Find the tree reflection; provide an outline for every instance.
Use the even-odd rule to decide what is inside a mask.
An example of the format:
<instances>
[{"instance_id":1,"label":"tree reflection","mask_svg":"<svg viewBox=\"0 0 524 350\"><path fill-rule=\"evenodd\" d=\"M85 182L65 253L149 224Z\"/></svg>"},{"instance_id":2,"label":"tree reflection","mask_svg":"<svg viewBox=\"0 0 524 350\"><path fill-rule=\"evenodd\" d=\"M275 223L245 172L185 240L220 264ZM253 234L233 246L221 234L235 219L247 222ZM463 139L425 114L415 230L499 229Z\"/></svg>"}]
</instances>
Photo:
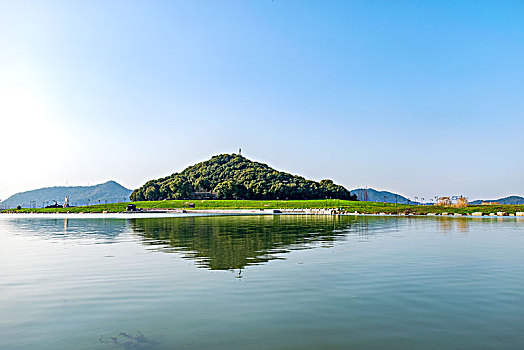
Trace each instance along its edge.
<instances>
[{"instance_id":1,"label":"tree reflection","mask_svg":"<svg viewBox=\"0 0 524 350\"><path fill-rule=\"evenodd\" d=\"M226 270L241 269L245 266L264 263L274 259L283 259L282 254L294 250L308 249L320 246L332 246L334 242L343 238L350 228L357 220L353 217L327 216L312 216L285 215L281 216L232 216L136 219L130 220L130 227L142 237L143 244L151 245L162 251L182 253L183 257L195 260L199 266L215 270Z\"/></svg>"}]
</instances>

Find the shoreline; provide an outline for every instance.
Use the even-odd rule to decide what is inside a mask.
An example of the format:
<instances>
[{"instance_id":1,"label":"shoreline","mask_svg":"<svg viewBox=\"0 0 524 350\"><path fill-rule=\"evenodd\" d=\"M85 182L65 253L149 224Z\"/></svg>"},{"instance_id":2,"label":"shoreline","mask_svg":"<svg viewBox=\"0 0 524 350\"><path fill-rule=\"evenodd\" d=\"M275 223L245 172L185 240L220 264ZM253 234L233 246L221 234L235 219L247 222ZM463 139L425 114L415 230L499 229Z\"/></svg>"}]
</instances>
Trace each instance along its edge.
<instances>
[{"instance_id":1,"label":"shoreline","mask_svg":"<svg viewBox=\"0 0 524 350\"><path fill-rule=\"evenodd\" d=\"M524 218L524 212L519 212L515 214L499 213L491 213L491 215L478 215L451 213L372 213L350 212L343 212L333 209L310 209L306 210L298 209L291 210L279 209L253 210L241 209L213 209L191 210L180 210L150 210L131 212L28 212L0 212L0 217L7 217L11 218L22 217L71 218L110 218L121 219L144 218L164 218L187 217L218 216L241 215L239 216L264 215L292 215L315 216L362 216L385 217L429 217L452 218Z\"/></svg>"},{"instance_id":2,"label":"shoreline","mask_svg":"<svg viewBox=\"0 0 524 350\"><path fill-rule=\"evenodd\" d=\"M3 209L0 213L120 213L127 212L129 205L135 205L130 209L135 209L141 212L154 213L208 213L215 214L219 213L232 214L247 213L268 214L278 212L294 214L298 213L311 214L326 214L330 213L345 214L404 215L424 215L431 216L446 215L450 216L454 215L487 216L524 215L524 205L471 205L459 208L455 207L431 205L415 205L360 201L351 201L330 199L322 200L195 200L191 201L187 200L148 201L134 202L125 202L74 207Z\"/></svg>"}]
</instances>

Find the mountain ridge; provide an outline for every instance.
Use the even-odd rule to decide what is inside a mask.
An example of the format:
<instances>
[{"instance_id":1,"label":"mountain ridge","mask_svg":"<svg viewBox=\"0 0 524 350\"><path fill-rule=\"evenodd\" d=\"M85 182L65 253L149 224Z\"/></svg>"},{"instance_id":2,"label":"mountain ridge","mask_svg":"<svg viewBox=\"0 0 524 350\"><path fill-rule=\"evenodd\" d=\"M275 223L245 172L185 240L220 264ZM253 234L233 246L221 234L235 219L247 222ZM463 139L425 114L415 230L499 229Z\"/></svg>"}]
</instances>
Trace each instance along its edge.
<instances>
[{"instance_id":1,"label":"mountain ridge","mask_svg":"<svg viewBox=\"0 0 524 350\"><path fill-rule=\"evenodd\" d=\"M392 203L405 204L420 204L419 202L413 201L399 194L393 192L387 191L381 191L371 188L358 188L350 191L351 193L356 195L359 201L365 200L365 192L367 189L367 201L380 202Z\"/></svg>"},{"instance_id":2,"label":"mountain ridge","mask_svg":"<svg viewBox=\"0 0 524 350\"><path fill-rule=\"evenodd\" d=\"M111 180L100 184L89 186L58 186L46 187L17 193L0 202L0 207L4 208L20 206L26 208L33 206L40 207L50 204L53 204L55 200L60 204L64 204L64 197L69 196L69 205L83 205L103 203L123 202L129 201L129 196L133 191L126 188L115 181Z\"/></svg>"},{"instance_id":3,"label":"mountain ridge","mask_svg":"<svg viewBox=\"0 0 524 350\"><path fill-rule=\"evenodd\" d=\"M408 198L396 193L388 191L381 191L371 188L367 188L368 193L367 196L367 201L383 202L390 203L395 203L396 200L398 204L428 204L427 200L422 203L422 198L419 202L408 199ZM514 195L510 196L504 197L498 199L486 200L475 200L468 203L474 205L479 205L483 202L497 202L501 204L515 205L524 204L524 197ZM366 189L362 188L358 188L350 191L351 193L357 195L358 200L364 200L364 192ZM384 196L386 197L384 200Z\"/></svg>"},{"instance_id":4,"label":"mountain ridge","mask_svg":"<svg viewBox=\"0 0 524 350\"><path fill-rule=\"evenodd\" d=\"M481 200L481 199L470 202L469 204L478 205L483 203L481 202L497 202L501 204L506 204L515 205L524 204L524 197L515 195L510 195L512 196L503 197L498 199L488 200Z\"/></svg>"}]
</instances>

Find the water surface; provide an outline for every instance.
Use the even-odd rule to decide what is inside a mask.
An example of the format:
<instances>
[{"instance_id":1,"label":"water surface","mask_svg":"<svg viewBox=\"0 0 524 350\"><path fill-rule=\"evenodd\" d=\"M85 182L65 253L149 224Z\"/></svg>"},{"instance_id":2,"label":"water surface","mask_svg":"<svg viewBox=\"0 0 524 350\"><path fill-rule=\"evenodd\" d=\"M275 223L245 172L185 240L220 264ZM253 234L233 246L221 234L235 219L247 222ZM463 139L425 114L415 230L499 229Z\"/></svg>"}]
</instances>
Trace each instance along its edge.
<instances>
[{"instance_id":1,"label":"water surface","mask_svg":"<svg viewBox=\"0 0 524 350\"><path fill-rule=\"evenodd\" d=\"M392 349L495 349L520 349L524 343L524 220L517 218L448 218L341 216L198 216L147 218L79 218L72 215L58 218L50 216L0 216L0 349Z\"/></svg>"}]
</instances>

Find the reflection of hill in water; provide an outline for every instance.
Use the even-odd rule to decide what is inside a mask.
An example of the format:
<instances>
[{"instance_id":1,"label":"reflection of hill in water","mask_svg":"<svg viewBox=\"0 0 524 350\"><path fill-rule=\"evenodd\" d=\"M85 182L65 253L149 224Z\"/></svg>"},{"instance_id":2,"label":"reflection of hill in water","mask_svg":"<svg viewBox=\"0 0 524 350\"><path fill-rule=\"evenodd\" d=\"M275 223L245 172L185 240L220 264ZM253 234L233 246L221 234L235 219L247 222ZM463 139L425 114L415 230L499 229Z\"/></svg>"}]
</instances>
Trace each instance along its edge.
<instances>
[{"instance_id":1,"label":"reflection of hill in water","mask_svg":"<svg viewBox=\"0 0 524 350\"><path fill-rule=\"evenodd\" d=\"M300 216L218 216L216 217L192 217L164 219L132 219L129 226L143 238L143 243L147 245L160 245L158 249L167 252L178 252L183 254L185 258L196 260L200 266L218 270L239 269L249 265L264 263L270 260L282 258L277 255L291 250L312 248L320 244L324 246L331 245L337 240L341 240L357 219L349 217L325 216L320 217Z\"/></svg>"}]
</instances>

